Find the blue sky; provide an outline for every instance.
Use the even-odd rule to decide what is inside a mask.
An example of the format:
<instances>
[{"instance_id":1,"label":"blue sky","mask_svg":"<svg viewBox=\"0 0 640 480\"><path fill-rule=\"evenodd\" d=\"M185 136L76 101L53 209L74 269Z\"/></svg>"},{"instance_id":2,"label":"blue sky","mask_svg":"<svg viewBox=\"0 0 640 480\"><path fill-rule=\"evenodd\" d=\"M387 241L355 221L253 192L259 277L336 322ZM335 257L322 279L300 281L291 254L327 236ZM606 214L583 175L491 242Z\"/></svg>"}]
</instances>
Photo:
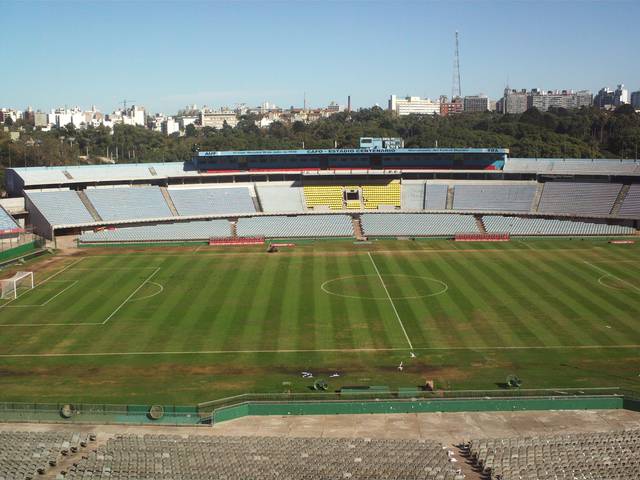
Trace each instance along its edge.
<instances>
[{"instance_id":1,"label":"blue sky","mask_svg":"<svg viewBox=\"0 0 640 480\"><path fill-rule=\"evenodd\" d=\"M577 1L466 2L358 1L237 2L141 1L51 1L47 2L0 0L0 16L3 34L0 44L0 106L50 108L61 105L97 106L103 111L112 111L123 98L145 105L150 111L172 113L187 104L218 106L243 102L253 106L267 100L282 106L301 105L305 91L309 105L322 106L333 100L344 105L350 93L354 106L386 105L389 94L437 97L451 94L454 31L459 29L462 95L483 92L496 99L508 81L511 88L597 89L623 82L632 90L640 90L639 34L640 1Z\"/></svg>"}]
</instances>

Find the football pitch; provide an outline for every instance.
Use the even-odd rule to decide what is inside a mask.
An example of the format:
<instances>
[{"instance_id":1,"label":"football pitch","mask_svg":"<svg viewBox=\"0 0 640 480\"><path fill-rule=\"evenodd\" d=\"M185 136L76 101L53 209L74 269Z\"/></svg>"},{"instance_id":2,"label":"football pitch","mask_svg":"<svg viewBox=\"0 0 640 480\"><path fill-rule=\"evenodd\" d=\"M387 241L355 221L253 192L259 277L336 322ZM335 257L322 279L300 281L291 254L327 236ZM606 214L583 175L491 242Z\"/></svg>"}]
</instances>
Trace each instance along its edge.
<instances>
[{"instance_id":1,"label":"football pitch","mask_svg":"<svg viewBox=\"0 0 640 480\"><path fill-rule=\"evenodd\" d=\"M241 393L260 392L307 391L312 381L300 378L303 370L329 380L330 391L345 385L417 386L432 378L441 389L494 389L510 374L517 374L528 388L611 387L640 388L640 248L634 245L611 245L603 241L535 240L506 243L457 244L449 241L388 241L357 245L347 242L314 242L270 255L254 247L221 250L206 246L195 248L86 249L73 256L55 255L19 268L35 270L36 287L0 304L0 401L137 403L150 402L193 403ZM341 377L328 379L336 371Z\"/></svg>"}]
</instances>

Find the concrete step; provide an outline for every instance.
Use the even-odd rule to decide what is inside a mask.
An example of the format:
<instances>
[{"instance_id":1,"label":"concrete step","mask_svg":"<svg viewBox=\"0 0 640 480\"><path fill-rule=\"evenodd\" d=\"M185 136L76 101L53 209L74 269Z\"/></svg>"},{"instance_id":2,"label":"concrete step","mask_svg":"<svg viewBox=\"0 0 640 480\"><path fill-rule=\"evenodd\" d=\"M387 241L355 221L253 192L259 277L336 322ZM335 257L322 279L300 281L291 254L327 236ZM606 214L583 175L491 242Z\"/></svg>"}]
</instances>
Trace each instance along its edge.
<instances>
[{"instance_id":1,"label":"concrete step","mask_svg":"<svg viewBox=\"0 0 640 480\"><path fill-rule=\"evenodd\" d=\"M621 207L630 189L631 185L623 185L615 201L610 213L612 215L618 215Z\"/></svg>"},{"instance_id":2,"label":"concrete step","mask_svg":"<svg viewBox=\"0 0 640 480\"><path fill-rule=\"evenodd\" d=\"M362 240L362 241L366 240L366 236L363 233L363 232L360 219L360 217L355 215L352 218L352 223L353 227L354 235L357 240Z\"/></svg>"},{"instance_id":3,"label":"concrete step","mask_svg":"<svg viewBox=\"0 0 640 480\"><path fill-rule=\"evenodd\" d=\"M453 209L454 197L454 186L452 185L448 185L446 207L447 210L451 210Z\"/></svg>"},{"instance_id":4,"label":"concrete step","mask_svg":"<svg viewBox=\"0 0 640 480\"><path fill-rule=\"evenodd\" d=\"M475 220L479 230L482 233L487 233L487 231L482 219L482 216L480 215L474 215Z\"/></svg>"},{"instance_id":5,"label":"concrete step","mask_svg":"<svg viewBox=\"0 0 640 480\"><path fill-rule=\"evenodd\" d=\"M532 201L531 210L532 213L536 213L538 210L539 205L542 197L544 187L544 183L540 183L542 184L539 184Z\"/></svg>"},{"instance_id":6,"label":"concrete step","mask_svg":"<svg viewBox=\"0 0 640 480\"><path fill-rule=\"evenodd\" d=\"M174 216L179 216L179 214L171 197L169 193L167 188L161 185L160 189L165 200L169 208Z\"/></svg>"},{"instance_id":7,"label":"concrete step","mask_svg":"<svg viewBox=\"0 0 640 480\"><path fill-rule=\"evenodd\" d=\"M86 194L84 190L80 190L76 192L81 201L87 209L94 219L96 221L102 221L102 219L97 211Z\"/></svg>"}]
</instances>

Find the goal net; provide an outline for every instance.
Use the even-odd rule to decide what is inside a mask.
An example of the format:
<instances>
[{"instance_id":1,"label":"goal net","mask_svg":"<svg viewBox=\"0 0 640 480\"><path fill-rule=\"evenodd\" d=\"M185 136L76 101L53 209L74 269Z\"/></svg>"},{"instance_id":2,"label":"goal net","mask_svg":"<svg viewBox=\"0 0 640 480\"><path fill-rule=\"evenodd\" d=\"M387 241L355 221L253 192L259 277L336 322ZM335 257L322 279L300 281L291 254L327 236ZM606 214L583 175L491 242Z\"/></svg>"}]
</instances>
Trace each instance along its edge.
<instances>
[{"instance_id":1,"label":"goal net","mask_svg":"<svg viewBox=\"0 0 640 480\"><path fill-rule=\"evenodd\" d=\"M17 298L20 291L34 289L34 281L33 272L17 272L10 278L0 280L1 290L1 299L8 299Z\"/></svg>"}]
</instances>

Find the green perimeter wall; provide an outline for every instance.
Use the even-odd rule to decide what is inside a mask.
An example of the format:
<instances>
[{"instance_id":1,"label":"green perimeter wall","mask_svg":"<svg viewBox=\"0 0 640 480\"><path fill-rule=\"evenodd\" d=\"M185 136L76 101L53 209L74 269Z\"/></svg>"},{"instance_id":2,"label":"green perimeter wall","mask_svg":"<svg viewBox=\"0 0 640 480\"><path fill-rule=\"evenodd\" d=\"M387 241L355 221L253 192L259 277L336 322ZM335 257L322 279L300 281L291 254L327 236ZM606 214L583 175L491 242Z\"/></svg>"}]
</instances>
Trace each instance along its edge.
<instances>
[{"instance_id":1,"label":"green perimeter wall","mask_svg":"<svg viewBox=\"0 0 640 480\"><path fill-rule=\"evenodd\" d=\"M217 423L250 415L319 415L417 413L448 412L509 411L544 410L570 410L615 409L627 408L640 410L640 402L635 402L635 408L627 407L626 402L621 396L602 396L598 397L549 397L502 399L437 399L409 401L344 401L272 402L246 402L236 405L216 409L213 413L213 422Z\"/></svg>"},{"instance_id":2,"label":"green perimeter wall","mask_svg":"<svg viewBox=\"0 0 640 480\"><path fill-rule=\"evenodd\" d=\"M37 245L35 241L33 242L26 243L16 247L0 252L0 261L17 257L30 252L36 249Z\"/></svg>"}]
</instances>

